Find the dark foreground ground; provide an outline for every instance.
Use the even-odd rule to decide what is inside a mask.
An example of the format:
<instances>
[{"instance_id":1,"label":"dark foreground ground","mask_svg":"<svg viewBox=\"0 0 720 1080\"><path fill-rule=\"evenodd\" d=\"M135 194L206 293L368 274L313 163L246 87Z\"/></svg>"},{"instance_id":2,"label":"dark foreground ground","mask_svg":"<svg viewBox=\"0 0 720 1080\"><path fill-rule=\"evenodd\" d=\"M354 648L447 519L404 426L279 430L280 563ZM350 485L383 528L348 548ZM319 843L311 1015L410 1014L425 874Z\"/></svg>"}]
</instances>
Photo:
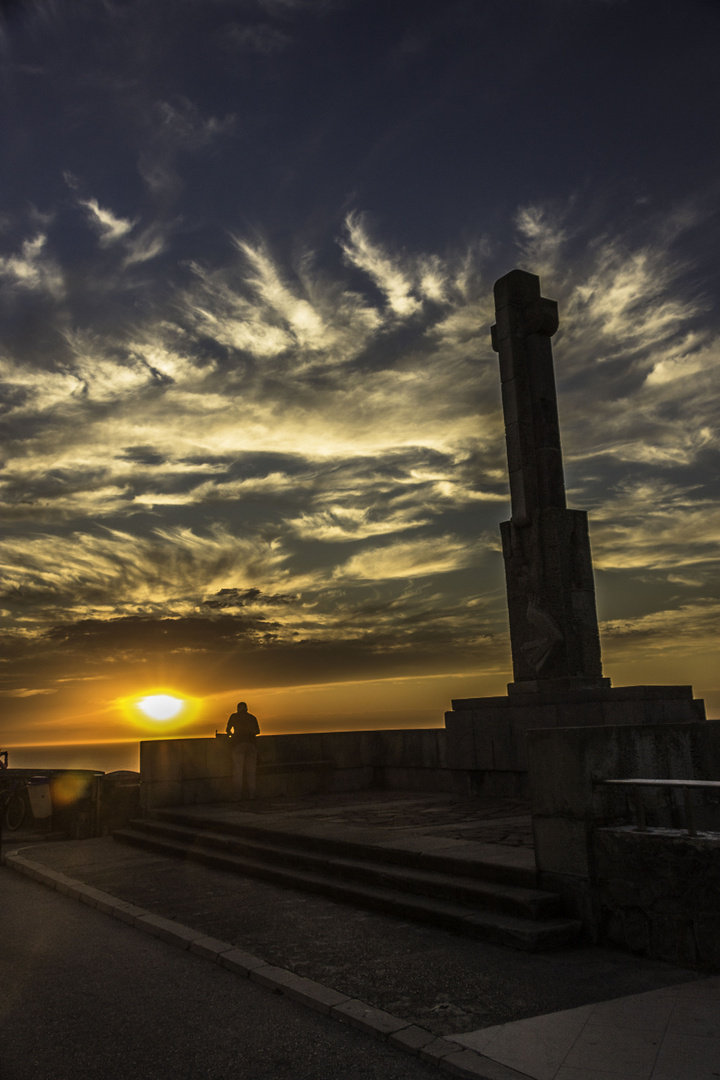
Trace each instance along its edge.
<instances>
[{"instance_id":1,"label":"dark foreground ground","mask_svg":"<svg viewBox=\"0 0 720 1080\"><path fill-rule=\"evenodd\" d=\"M528 954L460 937L446 931L338 903L325 898L142 851L105 839L30 845L28 857L139 906L236 945L268 961L375 1006L440 1035L463 1032L651 990L697 978L699 973L616 950L585 945L553 953ZM269 801L255 809L261 815L282 812L331 823L340 830L350 826L407 836L422 831L435 837L455 837L521 849L531 843L526 807L520 804L489 805L483 818L480 807L445 796L375 796L361 798Z\"/></svg>"},{"instance_id":2,"label":"dark foreground ground","mask_svg":"<svg viewBox=\"0 0 720 1080\"><path fill-rule=\"evenodd\" d=\"M435 1067L335 1020L273 993L195 955L149 936L2 866L0 870L0 910L2 914L2 946L0 950L0 1080L231 1080L432 1080L439 1075Z\"/></svg>"}]
</instances>

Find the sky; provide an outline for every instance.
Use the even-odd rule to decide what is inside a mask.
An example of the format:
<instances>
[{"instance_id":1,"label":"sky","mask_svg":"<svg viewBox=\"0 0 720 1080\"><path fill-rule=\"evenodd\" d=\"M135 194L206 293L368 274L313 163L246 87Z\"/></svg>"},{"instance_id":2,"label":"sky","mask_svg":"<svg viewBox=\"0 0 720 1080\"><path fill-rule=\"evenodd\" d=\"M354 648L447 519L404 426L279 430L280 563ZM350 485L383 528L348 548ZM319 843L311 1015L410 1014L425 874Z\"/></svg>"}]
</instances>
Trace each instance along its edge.
<instances>
[{"instance_id":1,"label":"sky","mask_svg":"<svg viewBox=\"0 0 720 1080\"><path fill-rule=\"evenodd\" d=\"M0 478L0 742L10 747L125 742L166 734L211 735L243 699L267 732L440 725L453 697L502 694L512 677L499 523L510 516L498 366L490 341L493 281L517 266L540 275L543 294L559 301L560 328L553 341L569 506L589 511L605 674L616 684L692 683L713 716L720 715L718 544L720 286L720 4L715 0L104 0L6 0L1 4L0 345L3 427ZM170 727L140 718L132 702L155 691L178 695L188 706Z\"/></svg>"}]
</instances>

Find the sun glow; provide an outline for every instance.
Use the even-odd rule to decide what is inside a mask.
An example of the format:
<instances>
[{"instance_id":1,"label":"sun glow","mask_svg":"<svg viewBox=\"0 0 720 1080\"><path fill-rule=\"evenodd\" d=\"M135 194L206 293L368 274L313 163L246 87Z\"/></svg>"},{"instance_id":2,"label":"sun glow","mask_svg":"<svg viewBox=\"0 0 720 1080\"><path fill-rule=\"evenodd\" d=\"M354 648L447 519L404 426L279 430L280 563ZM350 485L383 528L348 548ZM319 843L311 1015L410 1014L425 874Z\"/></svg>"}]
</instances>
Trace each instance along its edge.
<instances>
[{"instance_id":1,"label":"sun glow","mask_svg":"<svg viewBox=\"0 0 720 1080\"><path fill-rule=\"evenodd\" d=\"M185 702L173 696L162 694L148 695L137 702L138 708L149 717L155 720L162 721L174 718L184 708Z\"/></svg>"},{"instance_id":2,"label":"sun glow","mask_svg":"<svg viewBox=\"0 0 720 1080\"><path fill-rule=\"evenodd\" d=\"M197 719L200 709L200 701L184 694L164 687L154 687L116 701L126 719L136 726L149 733L157 732L160 727L165 734L185 726Z\"/></svg>"}]
</instances>

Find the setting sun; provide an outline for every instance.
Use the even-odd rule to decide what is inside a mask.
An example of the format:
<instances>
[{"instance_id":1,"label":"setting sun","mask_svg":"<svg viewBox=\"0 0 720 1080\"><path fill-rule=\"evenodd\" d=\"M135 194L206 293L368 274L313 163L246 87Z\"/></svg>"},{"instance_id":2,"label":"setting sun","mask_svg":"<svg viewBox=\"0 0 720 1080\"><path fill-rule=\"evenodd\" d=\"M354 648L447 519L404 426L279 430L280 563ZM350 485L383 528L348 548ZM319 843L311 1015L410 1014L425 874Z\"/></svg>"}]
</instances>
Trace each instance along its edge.
<instances>
[{"instance_id":1,"label":"setting sun","mask_svg":"<svg viewBox=\"0 0 720 1080\"><path fill-rule=\"evenodd\" d=\"M164 736L187 726L197 719L201 709L201 700L166 686L150 686L137 691L131 695L116 699L116 705L126 721L150 735L157 734L161 730Z\"/></svg>"},{"instance_id":2,"label":"setting sun","mask_svg":"<svg viewBox=\"0 0 720 1080\"><path fill-rule=\"evenodd\" d=\"M185 705L185 701L169 695L160 694L147 696L137 702L138 708L146 715L152 719L161 721L175 718Z\"/></svg>"}]
</instances>

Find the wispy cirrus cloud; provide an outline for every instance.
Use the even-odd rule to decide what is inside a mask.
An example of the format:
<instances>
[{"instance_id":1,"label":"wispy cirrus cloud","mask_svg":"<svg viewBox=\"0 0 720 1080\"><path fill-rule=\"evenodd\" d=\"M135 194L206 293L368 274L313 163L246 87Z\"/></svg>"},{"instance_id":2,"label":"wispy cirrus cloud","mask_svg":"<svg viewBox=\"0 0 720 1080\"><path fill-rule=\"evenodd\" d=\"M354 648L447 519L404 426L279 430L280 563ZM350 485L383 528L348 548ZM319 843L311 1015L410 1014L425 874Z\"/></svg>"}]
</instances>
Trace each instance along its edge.
<instances>
[{"instance_id":1,"label":"wispy cirrus cloud","mask_svg":"<svg viewBox=\"0 0 720 1080\"><path fill-rule=\"evenodd\" d=\"M12 452L0 477L0 503L15 531L4 547L6 626L25 641L65 626L56 643L78 641L67 628L91 620L93 641L110 642L100 629L109 620L140 620L148 635L159 622L190 655L216 618L222 649L233 650L238 640L294 648L354 641L371 651L425 648L434 637L465 657L482 641L492 657L502 655L505 619L497 524L508 498L496 359L488 338L493 315L486 243L441 256L400 250L373 238L361 216L348 216L335 266L304 248L293 260L279 258L267 240L232 238L233 256L224 265L190 264L161 313L150 304L121 330L74 325L60 316L53 357L33 364L20 352L2 357ZM594 556L601 571L674 576L678 625L690 619L687 595L715 564L716 494L700 461L716 449L718 346L702 299L681 288L669 234L638 241L620 234L584 238L572 205L563 219L537 208L518 214L518 240L538 262L544 293L560 301L561 329L554 344L571 503L590 508ZM128 246L139 226L108 212L108 248ZM474 587L477 572L488 582L485 596ZM130 638L130 621L115 629Z\"/></svg>"},{"instance_id":2,"label":"wispy cirrus cloud","mask_svg":"<svg viewBox=\"0 0 720 1080\"><path fill-rule=\"evenodd\" d=\"M4 281L7 287L27 291L39 291L49 293L53 298L60 299L64 292L64 278L60 267L47 250L47 235L39 231L36 235L23 241L18 252L0 257L0 282Z\"/></svg>"},{"instance_id":3,"label":"wispy cirrus cloud","mask_svg":"<svg viewBox=\"0 0 720 1080\"><path fill-rule=\"evenodd\" d=\"M413 579L466 568L477 560L477 553L465 538L442 535L402 541L368 549L354 556L336 570L336 577L341 578L378 581L396 578Z\"/></svg>"},{"instance_id":4,"label":"wispy cirrus cloud","mask_svg":"<svg viewBox=\"0 0 720 1080\"><path fill-rule=\"evenodd\" d=\"M40 535L31 540L10 538L0 542L0 554L4 566L2 602L9 606L19 602L33 621L46 625L72 617L101 618L134 615L189 615L211 594L227 588L239 589L256 588L258 583L275 580L288 556L277 543L256 537L237 538L219 525L204 536L182 527L155 529L146 537L111 529L65 535ZM48 547L53 549L54 559L48 564Z\"/></svg>"},{"instance_id":5,"label":"wispy cirrus cloud","mask_svg":"<svg viewBox=\"0 0 720 1080\"><path fill-rule=\"evenodd\" d=\"M98 234L100 246L108 246L118 241L124 237L133 229L138 219L132 221L116 216L112 211L106 208L100 207L96 199L78 199L79 204L86 209L90 223Z\"/></svg>"}]
</instances>

